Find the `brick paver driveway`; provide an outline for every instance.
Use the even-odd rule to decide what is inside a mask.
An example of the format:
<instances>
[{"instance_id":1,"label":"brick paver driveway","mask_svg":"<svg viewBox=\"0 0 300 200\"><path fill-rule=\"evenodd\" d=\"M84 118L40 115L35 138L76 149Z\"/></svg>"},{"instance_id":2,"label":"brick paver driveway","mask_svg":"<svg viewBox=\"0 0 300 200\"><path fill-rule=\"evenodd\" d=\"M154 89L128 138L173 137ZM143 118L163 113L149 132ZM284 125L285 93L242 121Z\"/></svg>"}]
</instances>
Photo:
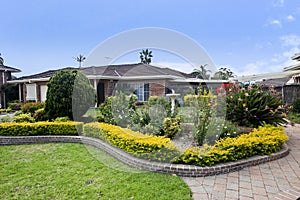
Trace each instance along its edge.
<instances>
[{"instance_id":1,"label":"brick paver driveway","mask_svg":"<svg viewBox=\"0 0 300 200\"><path fill-rule=\"evenodd\" d=\"M289 126L284 129L289 138L287 144L290 150L289 155L281 159L256 166L248 167L236 172L213 176L195 178L185 177L183 179L190 187L193 193L193 197L195 200L210 199L219 199L223 200L226 199L241 200L252 199L263 200L267 199L297 200L300 196L300 124L293 127Z\"/></svg>"}]
</instances>

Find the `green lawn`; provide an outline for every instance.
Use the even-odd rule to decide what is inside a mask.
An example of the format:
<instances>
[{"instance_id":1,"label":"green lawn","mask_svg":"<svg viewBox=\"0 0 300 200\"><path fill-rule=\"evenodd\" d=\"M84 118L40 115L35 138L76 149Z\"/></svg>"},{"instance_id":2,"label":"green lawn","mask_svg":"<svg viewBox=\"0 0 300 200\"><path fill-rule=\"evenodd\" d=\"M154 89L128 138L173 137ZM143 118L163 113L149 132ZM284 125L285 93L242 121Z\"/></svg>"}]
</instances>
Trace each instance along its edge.
<instances>
[{"instance_id":1,"label":"green lawn","mask_svg":"<svg viewBox=\"0 0 300 200\"><path fill-rule=\"evenodd\" d=\"M150 199L173 199L190 199L190 190L186 184L178 177L164 174L144 172L133 169L126 166L97 149L78 144L61 143L57 144L50 144L23 145L13 146L0 146L0 199L90 199L141 199L145 200ZM117 170L113 168L122 169Z\"/></svg>"}]
</instances>

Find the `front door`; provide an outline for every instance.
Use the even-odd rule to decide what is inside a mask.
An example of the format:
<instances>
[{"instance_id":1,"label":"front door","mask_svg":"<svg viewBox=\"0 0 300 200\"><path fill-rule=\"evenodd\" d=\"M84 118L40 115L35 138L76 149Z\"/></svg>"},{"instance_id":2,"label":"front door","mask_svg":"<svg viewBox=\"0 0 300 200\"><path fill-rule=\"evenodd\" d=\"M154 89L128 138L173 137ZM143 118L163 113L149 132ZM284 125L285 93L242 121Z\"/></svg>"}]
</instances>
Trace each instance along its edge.
<instances>
[{"instance_id":1,"label":"front door","mask_svg":"<svg viewBox=\"0 0 300 200\"><path fill-rule=\"evenodd\" d=\"M97 86L97 93L98 105L104 102L105 98L104 87L104 83L100 82L99 82Z\"/></svg>"}]
</instances>

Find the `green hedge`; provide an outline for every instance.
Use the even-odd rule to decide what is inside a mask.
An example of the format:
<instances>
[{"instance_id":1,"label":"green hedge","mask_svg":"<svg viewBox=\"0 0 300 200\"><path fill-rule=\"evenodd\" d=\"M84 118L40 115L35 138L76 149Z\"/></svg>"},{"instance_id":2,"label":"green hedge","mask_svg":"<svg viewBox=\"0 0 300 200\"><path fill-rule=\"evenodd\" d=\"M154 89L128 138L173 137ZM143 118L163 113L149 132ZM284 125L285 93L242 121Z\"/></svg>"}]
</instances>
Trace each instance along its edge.
<instances>
[{"instance_id":1,"label":"green hedge","mask_svg":"<svg viewBox=\"0 0 300 200\"><path fill-rule=\"evenodd\" d=\"M11 122L13 123L4 123L0 124L0 136L25 136L46 135L77 135L82 132L83 123L79 122L48 122L26 123L17 123Z\"/></svg>"}]
</instances>

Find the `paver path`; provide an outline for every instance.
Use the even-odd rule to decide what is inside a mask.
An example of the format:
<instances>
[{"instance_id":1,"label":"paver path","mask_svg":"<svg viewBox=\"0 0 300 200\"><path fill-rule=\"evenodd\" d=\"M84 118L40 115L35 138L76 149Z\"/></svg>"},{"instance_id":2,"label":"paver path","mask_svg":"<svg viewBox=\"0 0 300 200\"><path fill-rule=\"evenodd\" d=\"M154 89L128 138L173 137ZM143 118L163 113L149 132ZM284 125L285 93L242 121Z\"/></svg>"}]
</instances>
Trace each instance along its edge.
<instances>
[{"instance_id":1,"label":"paver path","mask_svg":"<svg viewBox=\"0 0 300 200\"><path fill-rule=\"evenodd\" d=\"M226 174L204 177L192 178L194 177L183 177L183 179L190 187L193 193L193 198L196 200L214 199L227 200L235 200L239 199L241 200L252 199L263 200L271 199L280 200L278 199L287 200L295 200L300 197L300 125L298 124L293 127L288 125L285 129L285 132L289 137L287 144L290 150L289 155L280 159L256 166L248 167L238 171Z\"/></svg>"}]
</instances>

